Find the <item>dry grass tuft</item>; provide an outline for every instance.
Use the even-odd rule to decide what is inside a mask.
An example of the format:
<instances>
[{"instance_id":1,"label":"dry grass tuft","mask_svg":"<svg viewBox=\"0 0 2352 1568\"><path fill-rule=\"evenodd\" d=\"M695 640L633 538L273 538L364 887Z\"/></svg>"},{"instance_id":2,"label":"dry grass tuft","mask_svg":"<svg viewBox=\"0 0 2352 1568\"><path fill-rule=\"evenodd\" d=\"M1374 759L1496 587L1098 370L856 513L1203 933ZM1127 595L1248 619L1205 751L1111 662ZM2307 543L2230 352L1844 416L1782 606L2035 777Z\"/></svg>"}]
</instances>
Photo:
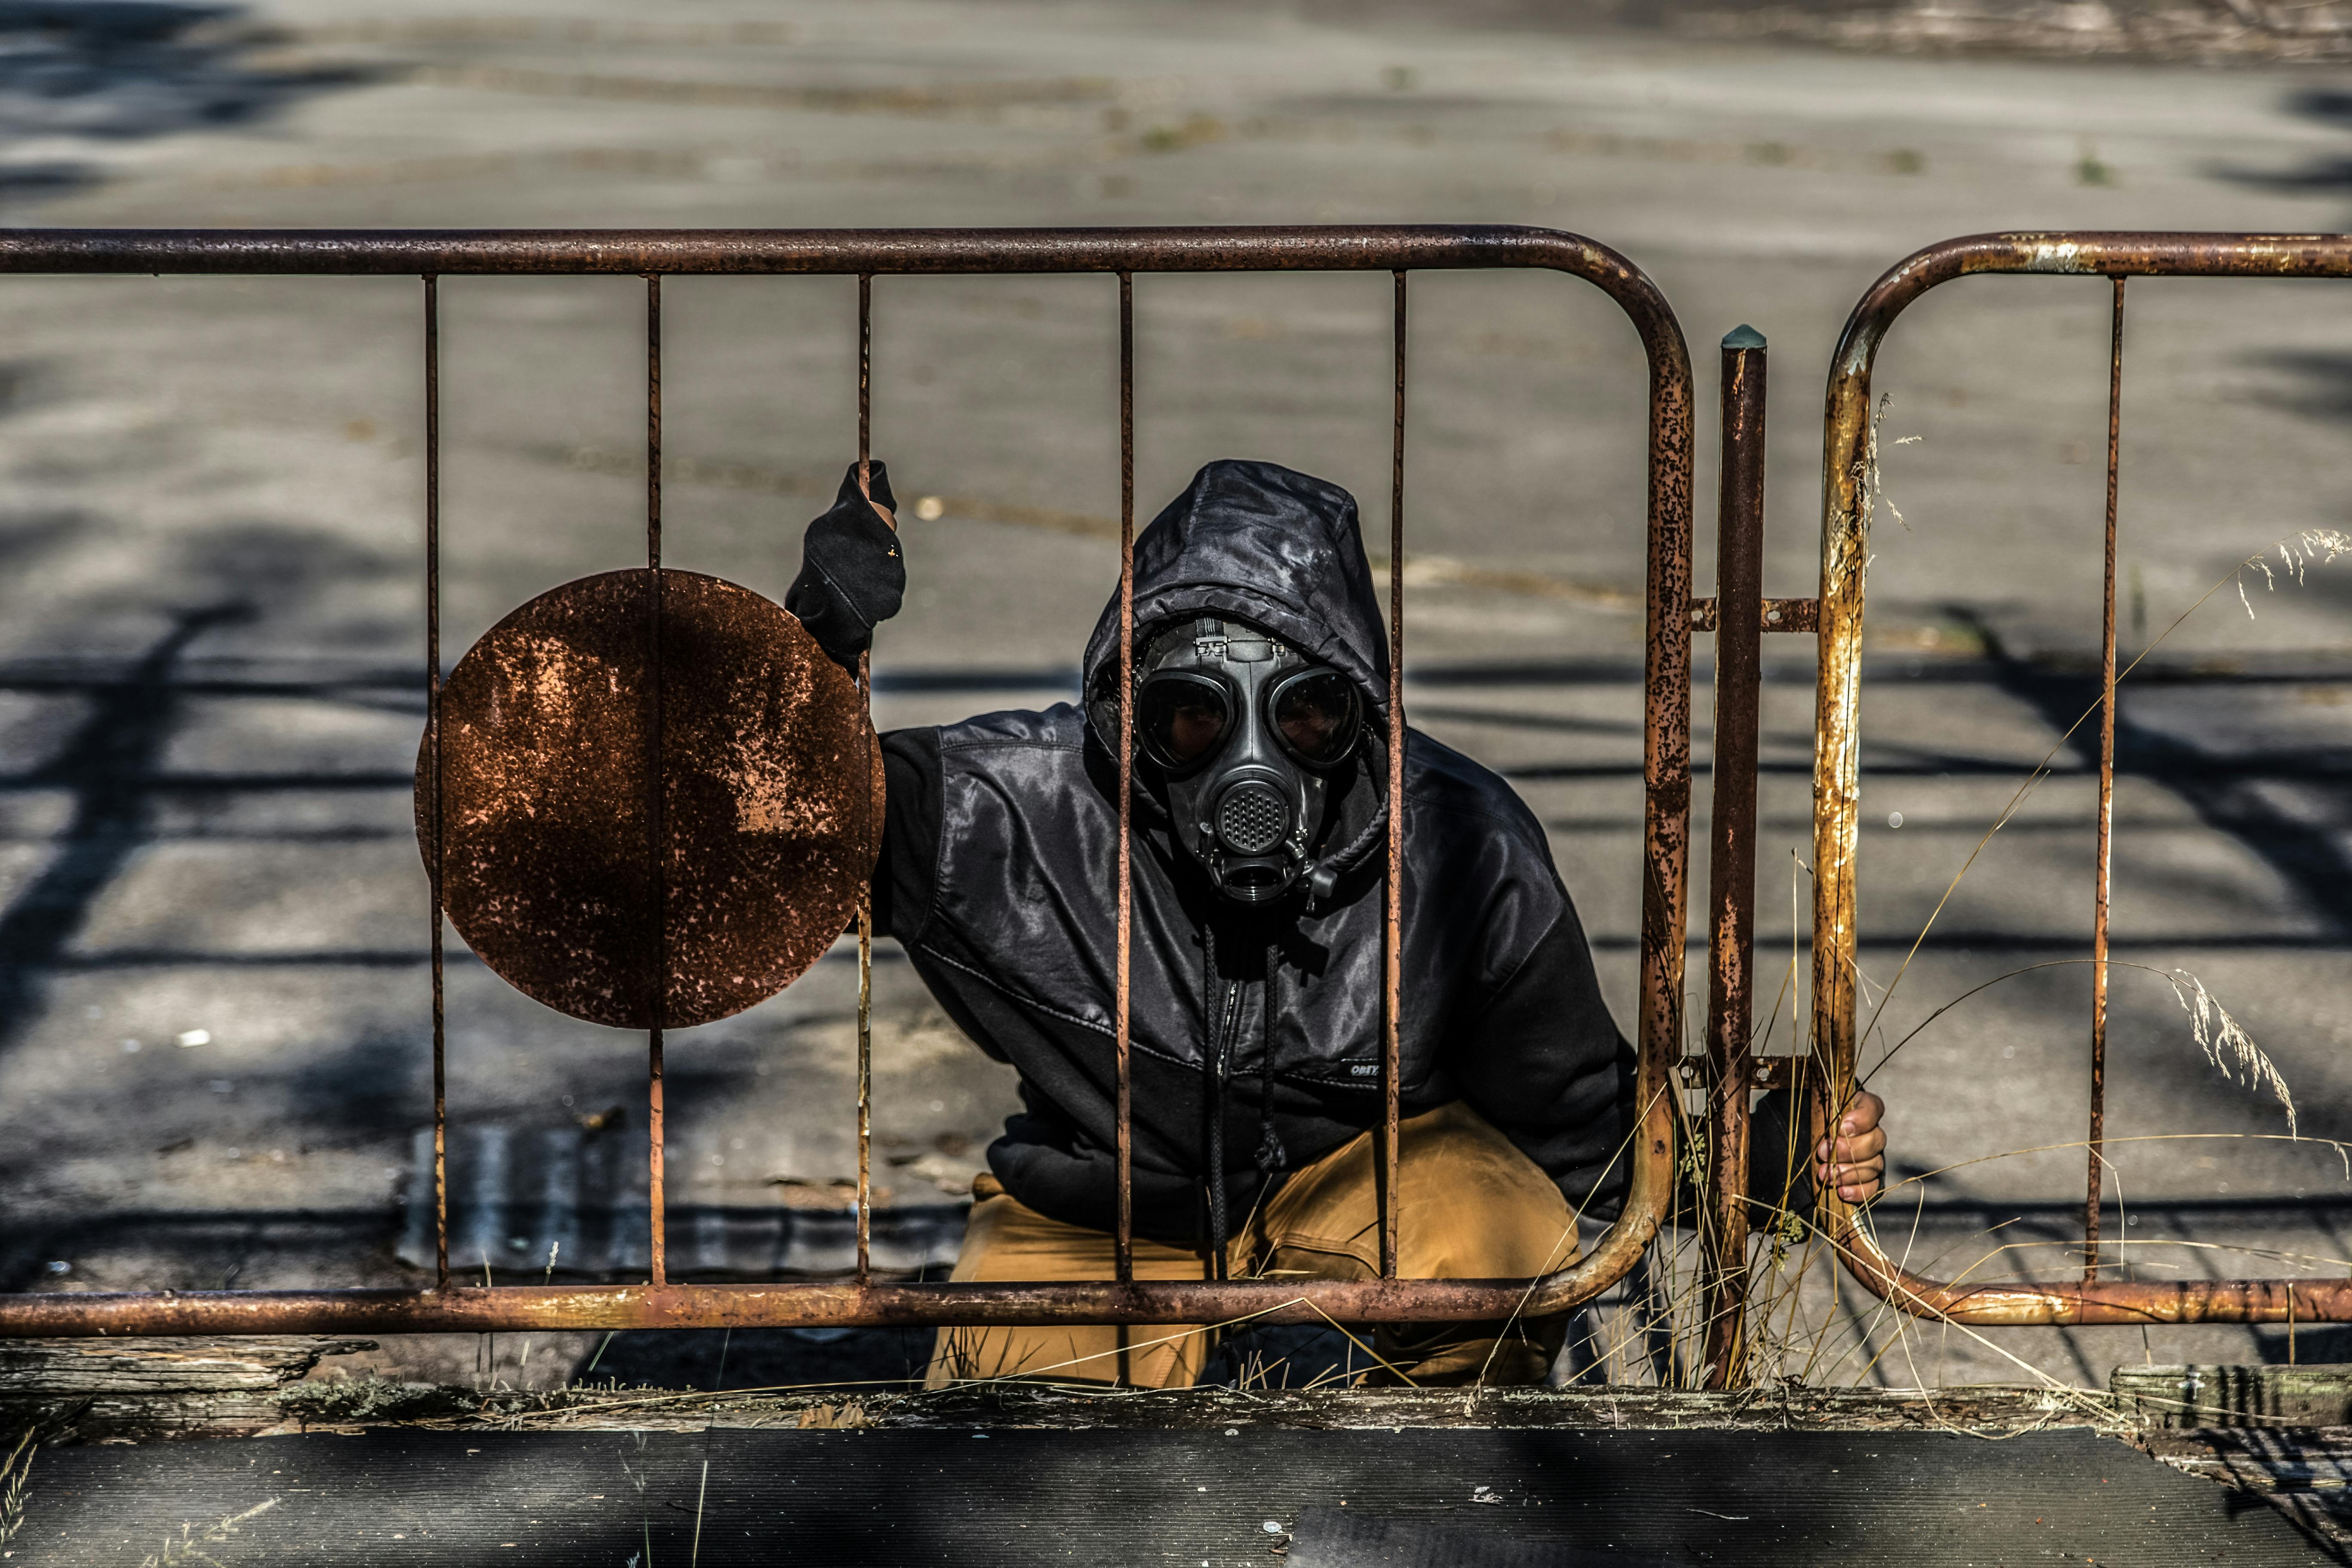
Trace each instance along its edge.
<instances>
[{"instance_id":1,"label":"dry grass tuft","mask_svg":"<svg viewBox=\"0 0 2352 1568\"><path fill-rule=\"evenodd\" d=\"M2245 589L2244 574L2249 570L2260 571L2265 578L2266 591L2275 591L2277 573L2283 573L2301 586L2305 583L2306 571L2312 566L2327 564L2342 555L2352 552L2352 535L2334 529L2308 529L2276 542L2270 552L2259 552L2247 558L2233 572L2242 603L2250 619L2256 618ZM2273 551L2283 563L2275 574L2266 558Z\"/></svg>"},{"instance_id":2,"label":"dry grass tuft","mask_svg":"<svg viewBox=\"0 0 2352 1568\"><path fill-rule=\"evenodd\" d=\"M226 1543L240 1532L241 1526L278 1507L278 1499L273 1498L241 1513L226 1517L199 1534L191 1524L183 1523L178 1540L166 1536L159 1552L142 1558L141 1568L173 1568L177 1565L198 1563L212 1563L218 1562L205 1548Z\"/></svg>"},{"instance_id":3,"label":"dry grass tuft","mask_svg":"<svg viewBox=\"0 0 2352 1568\"><path fill-rule=\"evenodd\" d=\"M29 1472L36 1451L35 1427L27 1426L0 1466L0 1546L5 1546L21 1530L25 1517Z\"/></svg>"},{"instance_id":4,"label":"dry grass tuft","mask_svg":"<svg viewBox=\"0 0 2352 1568\"><path fill-rule=\"evenodd\" d=\"M2182 968L2164 973L2183 1009L2189 1014L2193 1038L2210 1063L2247 1087L2267 1087L2285 1110L2290 1136L2297 1136L2296 1110L2289 1088L2277 1068L2229 1012L2208 991L2201 979Z\"/></svg>"}]
</instances>

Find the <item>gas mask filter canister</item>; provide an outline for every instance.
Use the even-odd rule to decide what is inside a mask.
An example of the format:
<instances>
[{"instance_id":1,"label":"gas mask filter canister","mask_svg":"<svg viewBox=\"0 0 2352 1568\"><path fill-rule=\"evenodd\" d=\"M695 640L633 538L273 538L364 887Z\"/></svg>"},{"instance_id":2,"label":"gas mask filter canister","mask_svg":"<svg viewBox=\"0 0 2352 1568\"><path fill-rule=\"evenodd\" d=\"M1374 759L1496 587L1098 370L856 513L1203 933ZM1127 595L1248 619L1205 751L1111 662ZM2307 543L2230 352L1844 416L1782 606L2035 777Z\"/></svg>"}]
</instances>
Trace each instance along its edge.
<instances>
[{"instance_id":1,"label":"gas mask filter canister","mask_svg":"<svg viewBox=\"0 0 2352 1568\"><path fill-rule=\"evenodd\" d=\"M1353 754L1361 727L1360 698L1347 677L1244 624L1203 618L1158 637L1140 672L1135 704L1138 746L1165 773L1167 804L1179 843L1204 866L1223 895L1250 905L1271 901L1304 879L1317 895L1328 894L1330 878L1313 860L1309 846L1324 817L1328 773Z\"/></svg>"}]
</instances>

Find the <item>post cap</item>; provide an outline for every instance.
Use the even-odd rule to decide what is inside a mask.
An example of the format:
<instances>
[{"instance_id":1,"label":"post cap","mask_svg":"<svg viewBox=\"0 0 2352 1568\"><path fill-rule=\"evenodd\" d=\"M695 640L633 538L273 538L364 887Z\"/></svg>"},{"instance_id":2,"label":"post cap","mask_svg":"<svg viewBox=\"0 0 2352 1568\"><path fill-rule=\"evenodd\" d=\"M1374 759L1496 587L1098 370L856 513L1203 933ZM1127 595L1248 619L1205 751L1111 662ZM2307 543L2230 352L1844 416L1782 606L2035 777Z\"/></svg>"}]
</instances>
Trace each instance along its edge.
<instances>
[{"instance_id":1,"label":"post cap","mask_svg":"<svg viewBox=\"0 0 2352 1568\"><path fill-rule=\"evenodd\" d=\"M1725 350L1761 350L1767 347L1765 337L1751 326L1741 324L1723 338L1721 347Z\"/></svg>"}]
</instances>

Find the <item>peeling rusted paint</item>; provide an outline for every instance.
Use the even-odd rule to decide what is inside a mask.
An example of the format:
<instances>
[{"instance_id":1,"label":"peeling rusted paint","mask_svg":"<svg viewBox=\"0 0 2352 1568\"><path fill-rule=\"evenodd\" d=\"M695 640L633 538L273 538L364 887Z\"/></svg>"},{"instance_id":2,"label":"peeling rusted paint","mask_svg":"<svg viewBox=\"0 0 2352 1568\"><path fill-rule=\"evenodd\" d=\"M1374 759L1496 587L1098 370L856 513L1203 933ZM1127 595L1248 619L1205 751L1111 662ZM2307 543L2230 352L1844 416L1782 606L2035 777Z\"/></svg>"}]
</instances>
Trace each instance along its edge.
<instances>
[{"instance_id":1,"label":"peeling rusted paint","mask_svg":"<svg viewBox=\"0 0 2352 1568\"><path fill-rule=\"evenodd\" d=\"M677 1028L727 1016L779 991L814 962L849 923L879 848L872 740L855 684L787 611L749 590L701 574L666 570L661 606L660 757L664 893L657 918L646 837L653 751L648 570L583 577L542 595L500 621L456 666L441 698L446 907L457 931L493 971L538 1001L572 1016L621 1027L652 1026L658 918L666 919L669 973L661 1024ZM420 841L428 795L419 758Z\"/></svg>"},{"instance_id":2,"label":"peeling rusted paint","mask_svg":"<svg viewBox=\"0 0 2352 1568\"><path fill-rule=\"evenodd\" d=\"M1708 1109L1706 1151L1706 1213L1701 1226L1705 1326L1701 1376L1708 1388L1738 1387L1747 1382L1746 1307L1749 1272L1749 1125L1753 1031L1750 973L1753 944L1762 634L1765 626L1761 578L1765 521L1764 466L1768 358L1764 338L1749 331L1724 339L1721 353L1717 571L1721 615L1716 644L1710 873L1710 972L1706 1032Z\"/></svg>"},{"instance_id":3,"label":"peeling rusted paint","mask_svg":"<svg viewBox=\"0 0 2352 1568\"><path fill-rule=\"evenodd\" d=\"M2071 274L2097 271L2095 265L2086 265L2084 247L2073 241L2051 240L2033 242L2022 270L2031 272Z\"/></svg>"}]
</instances>

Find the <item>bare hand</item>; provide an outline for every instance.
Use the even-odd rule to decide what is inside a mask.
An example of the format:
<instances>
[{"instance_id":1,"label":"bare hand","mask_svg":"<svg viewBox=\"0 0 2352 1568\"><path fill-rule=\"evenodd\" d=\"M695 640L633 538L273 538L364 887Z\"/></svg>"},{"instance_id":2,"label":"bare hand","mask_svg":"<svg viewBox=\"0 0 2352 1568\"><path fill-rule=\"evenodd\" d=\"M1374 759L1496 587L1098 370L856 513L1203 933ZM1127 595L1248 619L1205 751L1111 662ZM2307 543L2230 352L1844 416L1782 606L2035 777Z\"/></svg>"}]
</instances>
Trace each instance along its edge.
<instances>
[{"instance_id":1,"label":"bare hand","mask_svg":"<svg viewBox=\"0 0 2352 1568\"><path fill-rule=\"evenodd\" d=\"M1816 1144L1814 1173L1818 1184L1827 1186L1834 1183L1838 1197L1850 1204L1862 1203L1879 1194L1882 1185L1885 1136L1879 1124L1885 1106L1878 1095L1860 1090L1842 1116L1833 1152L1828 1139Z\"/></svg>"}]
</instances>

